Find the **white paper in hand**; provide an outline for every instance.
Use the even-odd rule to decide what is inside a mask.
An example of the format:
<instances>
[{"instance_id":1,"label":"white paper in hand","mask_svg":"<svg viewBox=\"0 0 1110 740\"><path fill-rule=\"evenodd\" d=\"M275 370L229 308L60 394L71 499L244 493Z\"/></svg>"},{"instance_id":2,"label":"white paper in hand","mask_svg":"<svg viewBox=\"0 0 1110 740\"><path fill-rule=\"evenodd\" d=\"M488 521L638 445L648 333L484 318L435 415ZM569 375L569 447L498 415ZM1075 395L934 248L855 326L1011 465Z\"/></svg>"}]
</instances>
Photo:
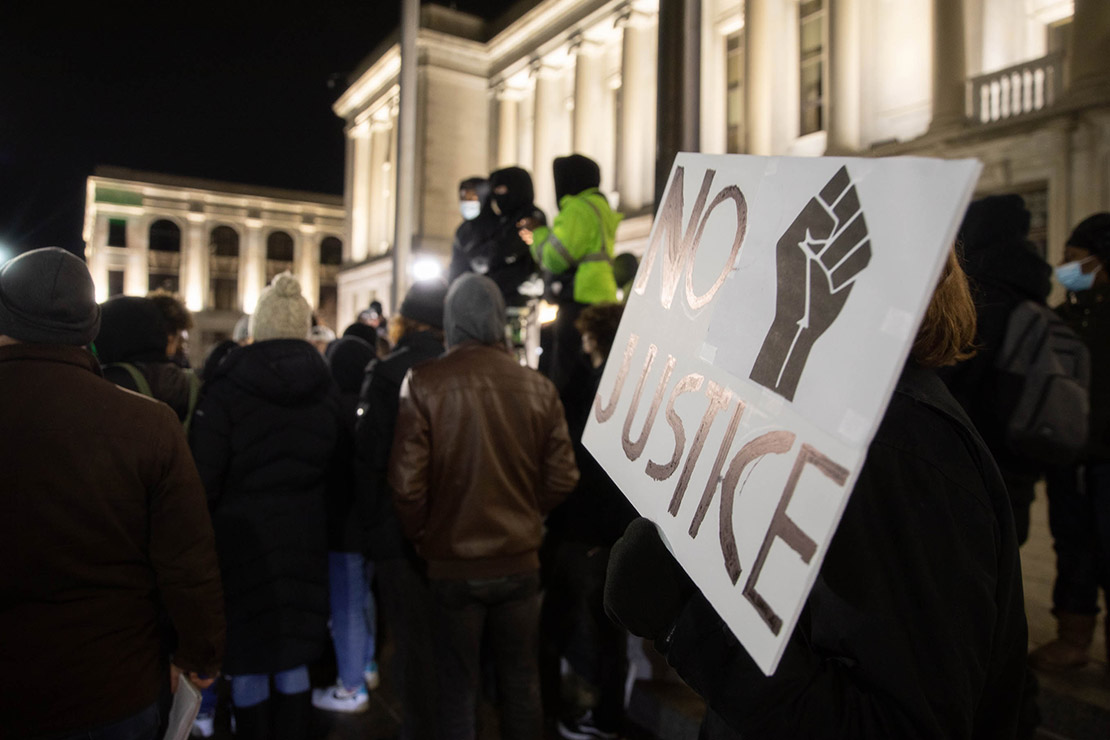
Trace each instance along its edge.
<instances>
[{"instance_id":1,"label":"white paper in hand","mask_svg":"<svg viewBox=\"0 0 1110 740\"><path fill-rule=\"evenodd\" d=\"M178 686L170 710L165 740L185 740L190 737L190 733L201 704L201 693L183 674L179 679Z\"/></svg>"}]
</instances>

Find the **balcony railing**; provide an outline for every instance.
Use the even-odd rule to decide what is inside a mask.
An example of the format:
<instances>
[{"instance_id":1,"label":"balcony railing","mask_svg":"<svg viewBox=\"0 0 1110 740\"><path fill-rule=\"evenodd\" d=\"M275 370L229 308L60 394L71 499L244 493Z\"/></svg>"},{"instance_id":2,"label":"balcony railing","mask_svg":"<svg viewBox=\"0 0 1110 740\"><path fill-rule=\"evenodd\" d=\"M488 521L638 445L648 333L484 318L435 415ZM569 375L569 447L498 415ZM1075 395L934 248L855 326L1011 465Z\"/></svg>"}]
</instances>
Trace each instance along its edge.
<instances>
[{"instance_id":1,"label":"balcony railing","mask_svg":"<svg viewBox=\"0 0 1110 740\"><path fill-rule=\"evenodd\" d=\"M1010 120L1042 110L1052 105L1062 90L1062 54L1054 53L1047 56L973 78L968 83L967 113L969 121L975 124L984 124L1005 120Z\"/></svg>"}]
</instances>

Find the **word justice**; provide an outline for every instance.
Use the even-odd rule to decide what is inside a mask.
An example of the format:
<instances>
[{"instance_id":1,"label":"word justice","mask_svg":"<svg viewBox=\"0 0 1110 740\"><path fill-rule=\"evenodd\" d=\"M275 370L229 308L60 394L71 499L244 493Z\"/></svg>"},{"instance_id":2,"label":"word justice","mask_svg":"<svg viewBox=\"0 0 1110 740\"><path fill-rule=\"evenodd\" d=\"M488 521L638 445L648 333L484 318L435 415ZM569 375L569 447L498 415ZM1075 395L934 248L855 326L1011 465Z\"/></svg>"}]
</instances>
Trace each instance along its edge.
<instances>
[{"instance_id":1,"label":"word justice","mask_svg":"<svg viewBox=\"0 0 1110 740\"><path fill-rule=\"evenodd\" d=\"M682 467L668 506L671 516L677 517L685 495L714 423L735 404L700 499L692 517L688 532L690 538L696 538L719 484L721 491L719 525L719 540L724 566L733 584L738 582L743 571L733 530L733 511L737 497L743 493L742 475L765 455L785 455L795 447L797 434L786 430L767 431L747 441L725 466L747 404L731 390L698 373L688 373L670 384L678 361L673 355L668 355L646 411L642 428L636 438L632 437L633 421L644 399L646 383L659 354L656 344L650 344L624 421L621 439L624 454L630 462L638 461L646 447L668 386L671 390L664 413L674 439L672 455L665 461L647 460L644 473L656 481L668 481ZM779 539L795 551L805 564L810 564L817 548L816 543L786 513L805 466L811 466L842 488L850 472L804 441L798 448L793 465L782 489L777 506L743 588L743 594L758 612L773 634L778 635L783 622L758 591L758 580L774 540ZM633 332L628 340L610 398L605 403L600 391L595 401L594 412L598 424L606 424L613 419L641 338ZM683 394L703 392L707 403L692 442L687 446L687 426L674 407Z\"/></svg>"}]
</instances>

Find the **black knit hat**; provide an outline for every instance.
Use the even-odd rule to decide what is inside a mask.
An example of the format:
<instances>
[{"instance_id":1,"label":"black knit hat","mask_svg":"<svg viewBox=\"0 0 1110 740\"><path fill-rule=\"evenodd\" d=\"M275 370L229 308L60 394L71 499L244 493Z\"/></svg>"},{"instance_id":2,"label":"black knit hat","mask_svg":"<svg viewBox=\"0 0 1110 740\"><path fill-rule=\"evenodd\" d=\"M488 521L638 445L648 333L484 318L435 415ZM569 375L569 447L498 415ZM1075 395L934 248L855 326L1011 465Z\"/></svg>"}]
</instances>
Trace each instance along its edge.
<instances>
[{"instance_id":1,"label":"black knit hat","mask_svg":"<svg viewBox=\"0 0 1110 740\"><path fill-rule=\"evenodd\" d=\"M1069 237L1066 244L1088 250L1097 257L1105 267L1110 268L1110 213L1103 212L1092 215L1080 222Z\"/></svg>"},{"instance_id":2,"label":"black knit hat","mask_svg":"<svg viewBox=\"0 0 1110 740\"><path fill-rule=\"evenodd\" d=\"M0 267L0 334L25 342L46 344L85 345L92 341L98 332L100 323L100 308L96 302L93 281L83 261L64 249L49 247L28 252L11 260Z\"/></svg>"},{"instance_id":3,"label":"black knit hat","mask_svg":"<svg viewBox=\"0 0 1110 740\"><path fill-rule=\"evenodd\" d=\"M441 278L432 280L418 281L409 289L400 307L399 313L404 317L439 329L443 329L444 315L444 303L448 288L447 282Z\"/></svg>"}]
</instances>

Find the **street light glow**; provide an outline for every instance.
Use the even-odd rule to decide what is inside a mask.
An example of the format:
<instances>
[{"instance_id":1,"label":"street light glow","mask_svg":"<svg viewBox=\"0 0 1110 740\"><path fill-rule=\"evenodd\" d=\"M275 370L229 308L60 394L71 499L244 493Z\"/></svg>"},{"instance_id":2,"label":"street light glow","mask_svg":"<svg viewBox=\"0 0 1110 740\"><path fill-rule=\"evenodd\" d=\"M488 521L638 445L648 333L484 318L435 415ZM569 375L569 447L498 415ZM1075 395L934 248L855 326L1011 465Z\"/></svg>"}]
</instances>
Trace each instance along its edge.
<instances>
[{"instance_id":1,"label":"street light glow","mask_svg":"<svg viewBox=\"0 0 1110 740\"><path fill-rule=\"evenodd\" d=\"M413 263L412 272L414 280L419 282L438 279L443 275L443 267L439 260L429 257L425 257L417 260Z\"/></svg>"}]
</instances>

